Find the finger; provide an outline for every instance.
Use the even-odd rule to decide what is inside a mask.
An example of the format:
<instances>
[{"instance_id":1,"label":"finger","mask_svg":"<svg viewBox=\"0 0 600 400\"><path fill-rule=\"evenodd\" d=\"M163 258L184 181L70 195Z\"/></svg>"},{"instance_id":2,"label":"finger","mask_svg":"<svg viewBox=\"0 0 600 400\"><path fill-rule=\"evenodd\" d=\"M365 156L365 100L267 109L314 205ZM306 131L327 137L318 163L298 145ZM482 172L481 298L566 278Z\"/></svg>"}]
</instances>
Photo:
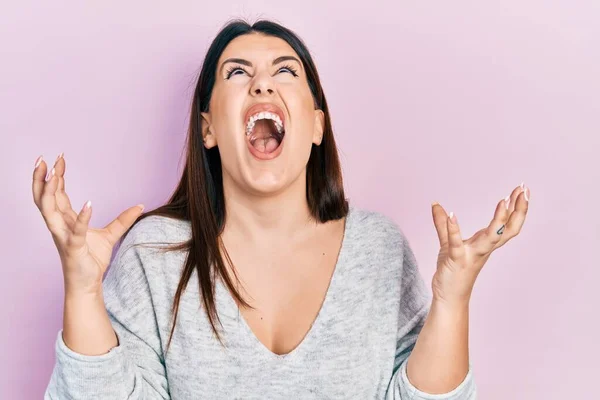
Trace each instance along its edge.
<instances>
[{"instance_id":1,"label":"finger","mask_svg":"<svg viewBox=\"0 0 600 400\"><path fill-rule=\"evenodd\" d=\"M509 214L513 212L514 211L517 198L523 191L524 187L524 183L520 183L522 184L518 186L510 193L509 208Z\"/></svg>"},{"instance_id":2,"label":"finger","mask_svg":"<svg viewBox=\"0 0 600 400\"><path fill-rule=\"evenodd\" d=\"M105 229L109 234L109 241L113 247L123 234L131 227L138 217L142 214L144 207L141 203L138 205L130 208L121 213L118 217L106 226Z\"/></svg>"},{"instance_id":3,"label":"finger","mask_svg":"<svg viewBox=\"0 0 600 400\"><path fill-rule=\"evenodd\" d=\"M530 197L530 189L525 186L525 190L518 195L515 206L514 210L511 214L508 220L504 234L506 236L505 241L509 240L519 234L524 224L528 210Z\"/></svg>"},{"instance_id":4,"label":"finger","mask_svg":"<svg viewBox=\"0 0 600 400\"><path fill-rule=\"evenodd\" d=\"M525 197L525 194L519 185L511 194L510 197L516 199L513 201L509 200L509 206L507 211L506 206L506 199L502 200L497 207L494 218L490 224L485 230L484 233L473 246L477 250L479 254L486 254L502 246L512 238L518 234L524 222L528 206L528 202ZM526 186L527 196L529 196L529 190Z\"/></svg>"},{"instance_id":5,"label":"finger","mask_svg":"<svg viewBox=\"0 0 600 400\"><path fill-rule=\"evenodd\" d=\"M33 174L32 190L33 198L34 202L41 212L41 198L43 190L45 183L45 179L47 171L47 166L44 160L43 161L43 156L39 156L35 164Z\"/></svg>"},{"instance_id":6,"label":"finger","mask_svg":"<svg viewBox=\"0 0 600 400\"><path fill-rule=\"evenodd\" d=\"M448 253L450 258L454 261L460 261L463 257L465 253L465 250L459 227L458 222L455 215L451 212L446 221L447 226L448 244Z\"/></svg>"},{"instance_id":7,"label":"finger","mask_svg":"<svg viewBox=\"0 0 600 400\"><path fill-rule=\"evenodd\" d=\"M79 214L78 214L73 226L73 234L70 241L69 246L71 250L81 248L85 244L87 236L87 232L89 228L89 222L91 218L92 213L91 206L91 201L87 201L84 205Z\"/></svg>"},{"instance_id":8,"label":"finger","mask_svg":"<svg viewBox=\"0 0 600 400\"><path fill-rule=\"evenodd\" d=\"M510 212L506 205L510 208L510 196L507 197L499 201L496 207L493 218L488 226L480 232L482 233L473 237L474 241L469 244L479 256L491 253L495 248L499 247L500 243L504 238L506 228L506 224L510 216Z\"/></svg>"},{"instance_id":9,"label":"finger","mask_svg":"<svg viewBox=\"0 0 600 400\"><path fill-rule=\"evenodd\" d=\"M66 169L66 161L62 152L58 157L56 161L54 166L56 174L58 178L58 185L56 195L57 206L59 210L63 213L68 223L72 226L79 215L73 210L70 200L65 190L65 180L64 176Z\"/></svg>"},{"instance_id":10,"label":"finger","mask_svg":"<svg viewBox=\"0 0 600 400\"><path fill-rule=\"evenodd\" d=\"M58 236L62 236L66 227L63 216L57 208L55 195L58 183L58 180L55 174L55 170L52 169L49 175L49 180L44 185L40 199L41 211L48 227L52 233Z\"/></svg>"},{"instance_id":11,"label":"finger","mask_svg":"<svg viewBox=\"0 0 600 400\"><path fill-rule=\"evenodd\" d=\"M440 247L444 247L448 242L447 223L447 214L443 207L439 203L435 202L432 205L432 215L434 223L438 236Z\"/></svg>"}]
</instances>

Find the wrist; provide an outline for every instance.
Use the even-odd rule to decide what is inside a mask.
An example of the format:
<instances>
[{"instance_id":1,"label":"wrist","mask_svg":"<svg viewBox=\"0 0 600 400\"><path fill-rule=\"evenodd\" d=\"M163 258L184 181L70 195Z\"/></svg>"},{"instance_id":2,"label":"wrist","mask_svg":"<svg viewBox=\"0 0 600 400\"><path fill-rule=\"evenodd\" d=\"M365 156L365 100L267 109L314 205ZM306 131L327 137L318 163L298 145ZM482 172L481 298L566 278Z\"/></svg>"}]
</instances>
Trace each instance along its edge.
<instances>
[{"instance_id":1,"label":"wrist","mask_svg":"<svg viewBox=\"0 0 600 400\"><path fill-rule=\"evenodd\" d=\"M103 295L103 288L102 281L96 284L86 285L84 286L75 280L64 278L64 288L65 296L72 297L90 298L91 299L100 297L101 299Z\"/></svg>"},{"instance_id":2,"label":"wrist","mask_svg":"<svg viewBox=\"0 0 600 400\"><path fill-rule=\"evenodd\" d=\"M469 310L470 300L469 298L461 299L442 299L434 297L431 306L432 312L442 313L452 315L468 314Z\"/></svg>"},{"instance_id":3,"label":"wrist","mask_svg":"<svg viewBox=\"0 0 600 400\"><path fill-rule=\"evenodd\" d=\"M104 299L102 287L92 289L92 288L85 289L74 287L65 286L65 303L87 303L104 302Z\"/></svg>"}]
</instances>

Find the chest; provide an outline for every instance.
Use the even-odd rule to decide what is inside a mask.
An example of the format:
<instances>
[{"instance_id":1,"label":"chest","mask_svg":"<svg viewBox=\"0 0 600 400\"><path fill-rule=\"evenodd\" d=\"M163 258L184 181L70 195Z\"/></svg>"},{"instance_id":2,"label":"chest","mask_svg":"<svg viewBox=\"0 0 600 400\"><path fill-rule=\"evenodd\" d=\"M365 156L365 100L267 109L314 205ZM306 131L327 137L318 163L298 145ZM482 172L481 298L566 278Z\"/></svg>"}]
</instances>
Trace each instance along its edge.
<instances>
[{"instance_id":1,"label":"chest","mask_svg":"<svg viewBox=\"0 0 600 400\"><path fill-rule=\"evenodd\" d=\"M401 281L396 275L387 275L377 278L393 263L391 259L376 265L368 252L353 246L341 246L341 235L334 246L321 240L312 247L317 251L304 252L300 248L286 254L276 247L254 251L243 247L227 246L241 284L238 290L254 309L238 308L222 281L216 281L216 301L223 326L224 347L215 339L205 315L198 311L199 294L193 285L184 295L180 317L188 323L176 332L175 344L170 355L177 363L166 362L172 398L200 398L209 393L211 398L297 398L308 399L339 398L384 398L394 370L397 340L399 296L394 284ZM162 323L166 332L169 320L165 318Z\"/></svg>"},{"instance_id":2,"label":"chest","mask_svg":"<svg viewBox=\"0 0 600 400\"><path fill-rule=\"evenodd\" d=\"M328 297L321 314L299 345L290 351L283 349L284 356L278 356L276 347L269 348L259 341L272 338L278 343L278 336L261 336L259 330L250 331L251 324L240 314L234 313L232 299L220 282L216 299L224 312L221 316L223 337L226 347L220 345L212 336L211 329L205 317L198 313L197 299L191 299L182 310L182 317L195 321L193 330L180 330L171 357L179 361L175 364L167 363L170 389L175 398L187 398L193 392L192 398L202 398L208 392L213 399L256 398L294 398L309 399L340 398L354 399L383 398L393 372L396 342L394 322L398 312L390 313L389 320L373 311L380 306L370 301L368 296L359 299L356 292L345 289L345 280L333 281L334 296Z\"/></svg>"},{"instance_id":3,"label":"chest","mask_svg":"<svg viewBox=\"0 0 600 400\"><path fill-rule=\"evenodd\" d=\"M240 273L240 280L243 284L243 292L247 300L253 308L240 307L240 314L259 341L272 352L276 354L285 354L290 352L299 345L310 329L318 314L326 297L332 276L335 270L335 258L322 253L318 255L313 255L302 258L290 258L280 260L281 265L266 270L262 269L260 273Z\"/></svg>"},{"instance_id":4,"label":"chest","mask_svg":"<svg viewBox=\"0 0 600 400\"><path fill-rule=\"evenodd\" d=\"M238 290L251 307L239 307L240 314L256 338L271 352L279 355L289 353L299 346L310 330L320 311L328 292L335 271L343 237L342 224L328 234L319 236L297 246L268 246L258 250L252 247L238 247L230 253L239 282Z\"/></svg>"},{"instance_id":5,"label":"chest","mask_svg":"<svg viewBox=\"0 0 600 400\"><path fill-rule=\"evenodd\" d=\"M211 398L300 398L304 399L345 398L350 399L383 398L392 374L395 354L395 332L382 327L393 326L373 312L375 304L357 297L355 293L345 289L345 280L333 281L334 296L328 297L319 316L303 338L279 352L276 346L269 347L266 339L272 339L275 346L290 342L281 341L281 337L291 337L293 330L279 330L281 336L273 335L268 331L264 337L244 312L233 313L233 302L222 283L218 283L217 300L224 312L221 316L223 337L226 347L221 346L212 336L210 326L202 315L198 315L196 302L190 301L188 307L182 310L182 317L189 316L196 319L194 332L179 332L179 342L186 346L175 346L171 356L179 361L176 366L167 364L171 392L177 394L179 389L185 389L185 393L195 393L194 398L203 398L201 394L210 393ZM197 385L197 392L190 390L189 384Z\"/></svg>"}]
</instances>

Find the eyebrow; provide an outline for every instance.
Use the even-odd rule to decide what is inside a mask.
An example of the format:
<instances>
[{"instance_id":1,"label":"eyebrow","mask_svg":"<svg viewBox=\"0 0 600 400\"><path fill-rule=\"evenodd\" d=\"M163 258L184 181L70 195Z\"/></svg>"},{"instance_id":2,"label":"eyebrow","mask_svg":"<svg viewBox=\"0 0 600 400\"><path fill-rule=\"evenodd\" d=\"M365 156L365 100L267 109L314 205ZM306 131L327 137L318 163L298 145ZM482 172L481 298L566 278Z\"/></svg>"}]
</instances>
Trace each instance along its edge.
<instances>
[{"instance_id":1,"label":"eyebrow","mask_svg":"<svg viewBox=\"0 0 600 400\"><path fill-rule=\"evenodd\" d=\"M250 67L254 66L253 65L250 61L240 58L229 58L224 61L221 65L220 70L221 71L226 63L236 63L244 65ZM282 56L277 58L273 61L272 65L275 65L285 61L296 61L302 67L302 63L296 57L292 56Z\"/></svg>"}]
</instances>

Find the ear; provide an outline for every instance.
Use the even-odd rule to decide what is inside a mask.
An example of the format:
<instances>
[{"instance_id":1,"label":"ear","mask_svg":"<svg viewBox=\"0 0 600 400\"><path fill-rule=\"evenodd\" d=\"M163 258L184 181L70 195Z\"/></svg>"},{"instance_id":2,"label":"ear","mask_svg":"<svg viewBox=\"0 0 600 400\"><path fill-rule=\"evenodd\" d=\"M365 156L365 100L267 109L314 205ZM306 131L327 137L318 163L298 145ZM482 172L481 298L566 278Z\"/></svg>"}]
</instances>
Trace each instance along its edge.
<instances>
[{"instance_id":1,"label":"ear","mask_svg":"<svg viewBox=\"0 0 600 400\"><path fill-rule=\"evenodd\" d=\"M211 119L210 112L201 112L202 120L202 134L204 145L207 149L211 149L217 145L217 141L211 123Z\"/></svg>"},{"instance_id":2,"label":"ear","mask_svg":"<svg viewBox=\"0 0 600 400\"><path fill-rule=\"evenodd\" d=\"M315 109L315 118L313 138L313 143L318 146L322 143L323 136L325 123L324 119L325 117L323 111L319 109Z\"/></svg>"}]
</instances>

